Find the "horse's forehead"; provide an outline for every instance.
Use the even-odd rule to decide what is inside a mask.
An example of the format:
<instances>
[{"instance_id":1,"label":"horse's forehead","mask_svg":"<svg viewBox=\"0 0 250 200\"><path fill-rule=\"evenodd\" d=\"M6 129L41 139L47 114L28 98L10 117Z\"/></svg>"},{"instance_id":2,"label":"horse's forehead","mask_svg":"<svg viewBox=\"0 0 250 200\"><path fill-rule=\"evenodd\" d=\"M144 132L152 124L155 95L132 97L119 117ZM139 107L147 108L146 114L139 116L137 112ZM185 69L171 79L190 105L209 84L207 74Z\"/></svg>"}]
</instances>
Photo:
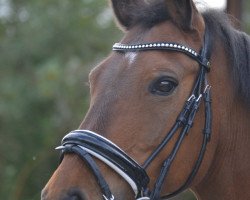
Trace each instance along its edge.
<instances>
[{"instance_id":1,"label":"horse's forehead","mask_svg":"<svg viewBox=\"0 0 250 200\"><path fill-rule=\"evenodd\" d=\"M125 55L125 60L126 58L127 62L130 66L135 62L138 55L138 53L136 52L127 52Z\"/></svg>"},{"instance_id":2,"label":"horse's forehead","mask_svg":"<svg viewBox=\"0 0 250 200\"><path fill-rule=\"evenodd\" d=\"M136 67L135 68L135 63L138 59L139 52L135 52L119 53L114 52L104 61L99 65L93 69L90 73L89 77L91 86L100 89L98 90L103 89L103 87L107 88L112 88L113 93L117 91L115 90L121 90L122 86L127 84L131 82L135 77L135 76L139 74L140 68Z\"/></svg>"},{"instance_id":3,"label":"horse's forehead","mask_svg":"<svg viewBox=\"0 0 250 200\"><path fill-rule=\"evenodd\" d=\"M183 40L184 37L186 37L186 34L182 31L170 21L166 21L161 23L160 23L150 28L144 28L140 26L136 26L129 30L125 35L121 41L121 43L126 44L132 44L140 42L140 43L144 42L165 41L163 40L174 41L178 41Z\"/></svg>"},{"instance_id":4,"label":"horse's forehead","mask_svg":"<svg viewBox=\"0 0 250 200\"><path fill-rule=\"evenodd\" d=\"M179 31L181 30L175 26L172 22L167 21L162 23L161 23L153 27L149 30L144 33L143 37L145 41L166 41L167 39L167 42L174 41L178 41L183 40L184 34L183 36L183 31Z\"/></svg>"},{"instance_id":5,"label":"horse's forehead","mask_svg":"<svg viewBox=\"0 0 250 200\"><path fill-rule=\"evenodd\" d=\"M140 26L136 26L132 28L132 29L128 31L120 42L120 43L125 44L136 44L140 43L161 42L170 42L179 43L189 47L193 49L197 52L201 49L203 40L203 33L202 31L197 29L191 32L186 32L177 27L173 22L169 21L164 21L150 28L144 28Z\"/></svg>"}]
</instances>

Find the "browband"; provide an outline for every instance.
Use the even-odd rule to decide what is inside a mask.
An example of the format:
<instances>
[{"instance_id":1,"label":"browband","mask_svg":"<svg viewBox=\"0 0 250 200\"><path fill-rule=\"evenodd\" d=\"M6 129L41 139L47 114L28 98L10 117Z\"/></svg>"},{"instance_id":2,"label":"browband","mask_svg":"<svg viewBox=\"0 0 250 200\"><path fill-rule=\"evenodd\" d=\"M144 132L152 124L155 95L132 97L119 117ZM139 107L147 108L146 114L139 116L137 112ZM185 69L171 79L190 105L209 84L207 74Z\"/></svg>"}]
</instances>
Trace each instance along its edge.
<instances>
[{"instance_id":1,"label":"browband","mask_svg":"<svg viewBox=\"0 0 250 200\"><path fill-rule=\"evenodd\" d=\"M164 50L181 52L185 54L195 60L202 66L206 68L208 72L210 69L210 64L208 60L204 57L191 48L177 43L176 43L156 42L154 43L150 43L138 44L128 45L119 43L115 43L113 46L113 50L116 51L126 52L137 51L157 50Z\"/></svg>"}]
</instances>

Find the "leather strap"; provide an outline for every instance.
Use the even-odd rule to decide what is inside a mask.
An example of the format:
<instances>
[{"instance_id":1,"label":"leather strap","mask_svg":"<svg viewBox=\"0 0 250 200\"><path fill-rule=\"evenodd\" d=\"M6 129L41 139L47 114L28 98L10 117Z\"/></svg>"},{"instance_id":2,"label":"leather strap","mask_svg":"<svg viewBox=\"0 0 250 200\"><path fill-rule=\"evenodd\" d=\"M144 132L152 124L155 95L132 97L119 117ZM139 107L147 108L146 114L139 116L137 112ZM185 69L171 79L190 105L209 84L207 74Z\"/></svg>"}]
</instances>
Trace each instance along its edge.
<instances>
[{"instance_id":1,"label":"leather strap","mask_svg":"<svg viewBox=\"0 0 250 200\"><path fill-rule=\"evenodd\" d=\"M134 191L136 196L139 194L143 193L142 189L147 187L149 182L149 178L147 174L143 168L135 161L131 158L123 151L117 146L110 141L103 137L93 132L86 130L76 130L71 132L64 137L62 141L62 146L73 145L79 145L82 149L86 151L93 156L101 160L111 167L127 181Z\"/></svg>"},{"instance_id":2,"label":"leather strap","mask_svg":"<svg viewBox=\"0 0 250 200\"><path fill-rule=\"evenodd\" d=\"M99 168L95 162L89 154L89 153L76 144L64 144L64 145L57 148L58 149L62 150L62 156L66 153L74 153L78 155L81 159L85 161L89 168L92 172L96 179L98 184L100 187L103 195L103 199L106 200L114 200L114 197L111 192L107 183L103 177L101 172L100 172Z\"/></svg>"}]
</instances>

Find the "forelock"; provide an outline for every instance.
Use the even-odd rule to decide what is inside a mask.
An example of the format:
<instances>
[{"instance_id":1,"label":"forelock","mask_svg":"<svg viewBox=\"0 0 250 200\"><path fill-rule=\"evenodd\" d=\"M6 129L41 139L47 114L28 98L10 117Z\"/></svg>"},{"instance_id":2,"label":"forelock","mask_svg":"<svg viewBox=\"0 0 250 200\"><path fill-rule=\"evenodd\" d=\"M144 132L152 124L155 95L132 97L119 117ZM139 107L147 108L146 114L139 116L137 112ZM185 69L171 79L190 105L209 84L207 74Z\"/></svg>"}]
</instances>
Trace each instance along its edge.
<instances>
[{"instance_id":1,"label":"forelock","mask_svg":"<svg viewBox=\"0 0 250 200\"><path fill-rule=\"evenodd\" d=\"M133 21L133 23L132 21L133 26L138 25L140 25L145 28L150 28L160 23L171 19L170 14L169 14L164 0L161 0L157 1L146 1L148 2L148 6L143 7L135 12L133 14L133 18L132 16Z\"/></svg>"}]
</instances>

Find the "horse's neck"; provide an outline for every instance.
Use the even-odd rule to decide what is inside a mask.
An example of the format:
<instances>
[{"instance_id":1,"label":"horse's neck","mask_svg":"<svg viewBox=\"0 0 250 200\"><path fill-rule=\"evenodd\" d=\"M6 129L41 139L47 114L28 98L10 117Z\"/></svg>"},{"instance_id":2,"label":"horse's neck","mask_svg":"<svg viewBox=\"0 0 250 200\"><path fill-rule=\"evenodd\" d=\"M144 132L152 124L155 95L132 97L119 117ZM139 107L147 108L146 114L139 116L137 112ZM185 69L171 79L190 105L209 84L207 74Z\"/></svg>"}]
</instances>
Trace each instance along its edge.
<instances>
[{"instance_id":1,"label":"horse's neck","mask_svg":"<svg viewBox=\"0 0 250 200\"><path fill-rule=\"evenodd\" d=\"M213 162L205 178L194 190L197 194L199 200L227 200L250 199L250 124L250 117L249 106L248 108L231 96L233 92L232 91L233 85L227 83L232 79L226 76L225 72L229 69L225 66L229 63L223 63L220 61L215 61L220 69L214 75L217 83L222 86L218 86L217 91L213 93L213 98L216 108L214 111L214 126L216 126L216 131L212 134L217 135L218 139ZM224 85L219 83L218 81L223 79L226 79ZM215 79L213 82L217 88ZM221 55L222 57L226 55Z\"/></svg>"},{"instance_id":2,"label":"horse's neck","mask_svg":"<svg viewBox=\"0 0 250 200\"><path fill-rule=\"evenodd\" d=\"M214 160L212 165L209 171L204 180L199 186L195 188L195 192L196 192L199 200L231 200L246 199L250 199L250 155L249 157L250 149L250 128L249 115L245 119L241 116L236 114L234 121L232 123L228 123L228 128L221 133L221 139L218 144L215 154Z\"/></svg>"}]
</instances>

